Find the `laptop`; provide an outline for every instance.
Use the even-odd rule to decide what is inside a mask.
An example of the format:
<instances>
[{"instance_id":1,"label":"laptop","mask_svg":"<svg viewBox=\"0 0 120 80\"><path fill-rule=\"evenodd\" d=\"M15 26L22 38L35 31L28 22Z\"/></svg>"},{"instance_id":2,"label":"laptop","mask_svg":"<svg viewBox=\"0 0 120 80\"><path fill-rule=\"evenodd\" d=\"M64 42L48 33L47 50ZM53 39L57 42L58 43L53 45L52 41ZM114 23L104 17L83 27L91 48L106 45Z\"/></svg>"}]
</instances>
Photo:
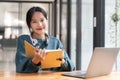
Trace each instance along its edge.
<instances>
[{"instance_id":1,"label":"laptop","mask_svg":"<svg viewBox=\"0 0 120 80\"><path fill-rule=\"evenodd\" d=\"M75 71L63 73L62 75L67 76L75 77L82 78L87 78L101 76L110 74L113 69L114 64L117 58L117 56L119 52L119 50L120 48L106 48L100 47L102 48L98 47L96 48L95 49L92 55L90 62L88 66L87 71L81 72L83 71L76 71L75 73Z\"/></svg>"}]
</instances>

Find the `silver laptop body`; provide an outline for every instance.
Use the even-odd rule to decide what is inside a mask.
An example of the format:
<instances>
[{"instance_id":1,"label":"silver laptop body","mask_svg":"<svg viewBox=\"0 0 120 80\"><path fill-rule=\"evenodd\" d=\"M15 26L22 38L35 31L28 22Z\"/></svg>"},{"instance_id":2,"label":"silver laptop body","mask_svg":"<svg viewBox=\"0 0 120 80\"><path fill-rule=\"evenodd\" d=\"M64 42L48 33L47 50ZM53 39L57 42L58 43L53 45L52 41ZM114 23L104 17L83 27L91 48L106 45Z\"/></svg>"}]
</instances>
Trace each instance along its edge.
<instances>
[{"instance_id":1,"label":"silver laptop body","mask_svg":"<svg viewBox=\"0 0 120 80\"><path fill-rule=\"evenodd\" d=\"M119 52L119 50L120 48L107 48L97 47L99 48L95 48L94 53L93 53L89 64L86 72L79 71L77 72L73 72L63 73L64 76L68 76L75 77L85 78L94 77L101 76L105 75L110 74L113 68L113 66L117 58L117 56Z\"/></svg>"}]
</instances>

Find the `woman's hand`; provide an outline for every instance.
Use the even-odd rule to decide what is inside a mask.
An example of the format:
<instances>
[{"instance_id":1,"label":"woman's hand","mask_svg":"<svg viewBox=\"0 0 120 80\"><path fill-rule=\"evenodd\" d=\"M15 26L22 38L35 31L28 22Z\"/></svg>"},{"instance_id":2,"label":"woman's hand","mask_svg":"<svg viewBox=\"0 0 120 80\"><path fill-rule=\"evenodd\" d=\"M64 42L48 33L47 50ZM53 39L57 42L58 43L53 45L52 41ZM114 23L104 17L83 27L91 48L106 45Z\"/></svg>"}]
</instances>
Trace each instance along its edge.
<instances>
[{"instance_id":1,"label":"woman's hand","mask_svg":"<svg viewBox=\"0 0 120 80\"><path fill-rule=\"evenodd\" d=\"M34 64L38 64L40 61L45 59L46 53L45 55L45 50L43 49L38 50L38 49L34 52L34 56L32 60L32 61Z\"/></svg>"},{"instance_id":2,"label":"woman's hand","mask_svg":"<svg viewBox=\"0 0 120 80\"><path fill-rule=\"evenodd\" d=\"M61 64L64 64L65 62L65 60L63 58L61 61Z\"/></svg>"},{"instance_id":3,"label":"woman's hand","mask_svg":"<svg viewBox=\"0 0 120 80\"><path fill-rule=\"evenodd\" d=\"M62 51L63 52L62 55L61 64L64 64L65 62L64 56L64 52ZM62 49L57 49L60 50Z\"/></svg>"}]
</instances>

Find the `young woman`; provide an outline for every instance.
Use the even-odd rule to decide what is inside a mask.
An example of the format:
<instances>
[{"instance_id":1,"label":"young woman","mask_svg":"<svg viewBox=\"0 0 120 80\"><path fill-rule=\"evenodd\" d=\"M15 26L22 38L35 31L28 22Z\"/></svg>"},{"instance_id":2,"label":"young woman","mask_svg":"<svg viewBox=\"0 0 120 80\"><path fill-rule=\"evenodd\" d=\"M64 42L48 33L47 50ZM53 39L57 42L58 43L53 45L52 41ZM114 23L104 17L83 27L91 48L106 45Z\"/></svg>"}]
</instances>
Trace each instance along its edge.
<instances>
[{"instance_id":1,"label":"young woman","mask_svg":"<svg viewBox=\"0 0 120 80\"><path fill-rule=\"evenodd\" d=\"M55 38L56 37L49 36L45 33L46 31L47 26L48 28L47 23L47 13L42 8L38 7L33 7L29 9L26 16L26 21L31 34L32 35L23 35L19 36L17 43L17 49L15 61L16 65L16 72L24 72L28 73L37 72L40 70L44 70L61 71L70 71L75 69L74 65L73 64L69 58L67 54L63 48L63 46L59 39ZM44 69L40 68L41 62L41 60L45 58L46 54L45 56L45 50L51 50L51 49L55 50L56 49L62 49L64 53L64 59L60 60L63 62L61 62L61 66L59 67L54 68L50 68ZM33 58L29 58L26 56L24 44L24 40L28 41L28 42L39 49L34 52L34 56Z\"/></svg>"}]
</instances>

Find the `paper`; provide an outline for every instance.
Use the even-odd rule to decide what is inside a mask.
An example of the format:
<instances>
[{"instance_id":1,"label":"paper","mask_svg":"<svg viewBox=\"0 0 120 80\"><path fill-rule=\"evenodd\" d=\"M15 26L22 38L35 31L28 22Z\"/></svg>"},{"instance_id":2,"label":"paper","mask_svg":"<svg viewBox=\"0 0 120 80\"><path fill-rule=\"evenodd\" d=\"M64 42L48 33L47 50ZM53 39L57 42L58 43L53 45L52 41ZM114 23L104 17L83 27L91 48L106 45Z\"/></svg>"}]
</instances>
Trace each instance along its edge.
<instances>
[{"instance_id":1,"label":"paper","mask_svg":"<svg viewBox=\"0 0 120 80\"><path fill-rule=\"evenodd\" d=\"M39 67L43 68L47 68L60 67L61 66L61 62L62 61L58 60L63 58L63 51L61 50L45 50L46 54L46 55L45 59L41 61L41 66ZM29 43L30 42L24 41L25 47L26 56L29 57L33 58L34 56L34 51L37 49Z\"/></svg>"},{"instance_id":2,"label":"paper","mask_svg":"<svg viewBox=\"0 0 120 80\"><path fill-rule=\"evenodd\" d=\"M62 61L58 60L63 58L63 54L62 50L48 50L50 51L46 51L46 55L45 60L42 60L41 63L41 67L44 68L56 67L60 67L61 66L61 62Z\"/></svg>"},{"instance_id":3,"label":"paper","mask_svg":"<svg viewBox=\"0 0 120 80\"><path fill-rule=\"evenodd\" d=\"M34 54L34 51L37 49L35 47L30 44L30 43L25 40L24 42L26 55L28 57L33 58Z\"/></svg>"}]
</instances>

